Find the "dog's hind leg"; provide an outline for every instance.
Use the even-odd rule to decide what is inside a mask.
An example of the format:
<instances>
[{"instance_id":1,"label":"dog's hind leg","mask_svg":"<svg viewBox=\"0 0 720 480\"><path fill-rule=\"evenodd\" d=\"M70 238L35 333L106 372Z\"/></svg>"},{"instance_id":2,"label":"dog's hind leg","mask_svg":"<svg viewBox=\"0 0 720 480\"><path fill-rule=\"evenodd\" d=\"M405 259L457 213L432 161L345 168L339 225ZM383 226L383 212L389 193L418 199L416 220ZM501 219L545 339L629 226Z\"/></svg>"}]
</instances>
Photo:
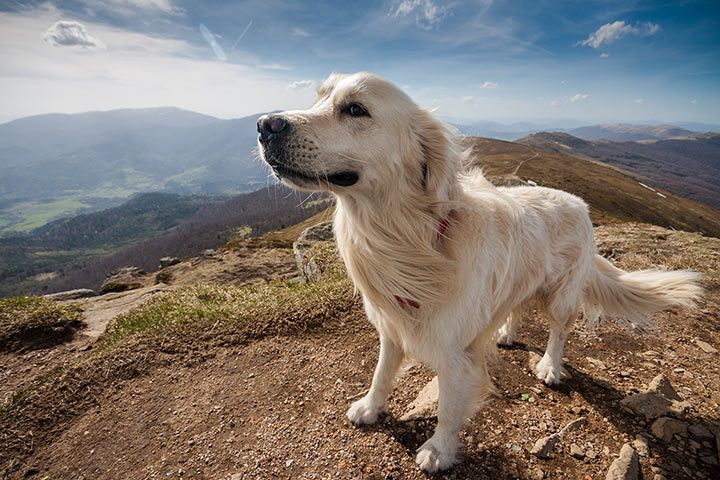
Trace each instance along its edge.
<instances>
[{"instance_id":1,"label":"dog's hind leg","mask_svg":"<svg viewBox=\"0 0 720 480\"><path fill-rule=\"evenodd\" d=\"M386 401L399 367L404 357L404 351L386 335L380 332L380 353L369 392L362 398L352 404L347 413L348 419L356 424L372 424L376 422L379 414L386 410Z\"/></svg>"},{"instance_id":2,"label":"dog's hind leg","mask_svg":"<svg viewBox=\"0 0 720 480\"><path fill-rule=\"evenodd\" d=\"M475 353L465 351L453 355L449 354L443 359L444 363L438 370L439 389L438 408L438 422L434 434L417 451L416 461L422 470L432 472L448 468L456 462L458 451L461 446L459 434L466 418L474 411L483 395L491 388L484 353Z\"/></svg>"},{"instance_id":3,"label":"dog's hind leg","mask_svg":"<svg viewBox=\"0 0 720 480\"><path fill-rule=\"evenodd\" d=\"M550 318L550 331L548 343L544 355L535 367L536 377L548 385L555 385L561 382L562 360L565 343L579 311L580 301L580 292L570 291L558 290L547 306L547 312Z\"/></svg>"},{"instance_id":4,"label":"dog's hind leg","mask_svg":"<svg viewBox=\"0 0 720 480\"><path fill-rule=\"evenodd\" d=\"M505 322L498 331L497 344L503 346L512 346L516 338L517 330L521 323L522 312L519 309L511 313L507 318Z\"/></svg>"}]
</instances>

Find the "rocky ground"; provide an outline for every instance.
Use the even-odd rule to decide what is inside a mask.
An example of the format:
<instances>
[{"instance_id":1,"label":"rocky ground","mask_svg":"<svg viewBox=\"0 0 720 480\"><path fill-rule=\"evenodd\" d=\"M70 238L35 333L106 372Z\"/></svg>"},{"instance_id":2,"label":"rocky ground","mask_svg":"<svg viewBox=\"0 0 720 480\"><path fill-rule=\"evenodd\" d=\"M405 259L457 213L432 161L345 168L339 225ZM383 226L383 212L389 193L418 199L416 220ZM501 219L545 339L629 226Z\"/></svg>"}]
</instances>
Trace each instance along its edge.
<instances>
[{"instance_id":1,"label":"rocky ground","mask_svg":"<svg viewBox=\"0 0 720 480\"><path fill-rule=\"evenodd\" d=\"M249 258L258 248L242 251L247 264L281 265L278 277L262 277L273 285L267 290L240 290L230 287L186 291L180 283L134 310L95 342L76 334L75 340L53 348L1 353L3 405L0 411L0 474L6 478L71 479L174 478L242 479L247 478L427 478L414 465L414 452L432 432L436 419L422 407L415 419L403 419L418 394L433 377L433 372L421 365L408 363L391 396L388 414L376 425L357 429L343 416L350 402L366 392L378 352L377 337L345 279L326 288L284 282L292 276L293 252L286 248L264 251L256 262ZM708 295L697 312L669 311L657 316L658 332L639 335L609 323L590 333L579 322L566 350L567 377L561 387L549 388L533 377L529 365L546 340L546 322L533 311L525 317L516 346L502 349L491 370L499 392L472 417L462 435L466 446L460 466L429 478L467 479L498 478L607 478L631 478L634 465L644 479L719 478L720 393L720 240L638 224L601 226L596 236L602 253L626 269L654 266L694 268L707 273ZM145 318L172 317L153 330L139 330ZM191 267L178 265L175 277L191 280ZM181 318L198 318L197 328L176 322ZM164 298L175 299L175 310L160 308ZM248 302L243 295L267 296L260 302ZM209 272L201 280L215 281ZM233 283L226 276L219 283Z\"/></svg>"}]
</instances>

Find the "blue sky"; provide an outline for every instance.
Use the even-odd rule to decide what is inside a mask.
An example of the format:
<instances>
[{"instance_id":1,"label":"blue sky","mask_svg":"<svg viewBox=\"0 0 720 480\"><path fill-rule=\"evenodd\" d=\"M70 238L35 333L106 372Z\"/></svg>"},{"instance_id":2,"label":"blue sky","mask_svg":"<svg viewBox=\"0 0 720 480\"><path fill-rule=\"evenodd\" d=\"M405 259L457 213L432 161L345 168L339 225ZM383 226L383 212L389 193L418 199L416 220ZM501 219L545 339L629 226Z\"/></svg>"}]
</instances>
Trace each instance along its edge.
<instances>
[{"instance_id":1,"label":"blue sky","mask_svg":"<svg viewBox=\"0 0 720 480\"><path fill-rule=\"evenodd\" d=\"M185 0L104 0L52 1L0 0L0 121L49 111L72 112L117 108L173 105L225 118L236 117L269 110L306 107L312 100L315 86L332 71L372 70L396 82L420 103L448 117L506 122L572 119L588 123L618 121L694 121L720 123L720 10L716 2L550 1L478 1L400 0L371 2L277 1L224 2Z\"/></svg>"}]
</instances>

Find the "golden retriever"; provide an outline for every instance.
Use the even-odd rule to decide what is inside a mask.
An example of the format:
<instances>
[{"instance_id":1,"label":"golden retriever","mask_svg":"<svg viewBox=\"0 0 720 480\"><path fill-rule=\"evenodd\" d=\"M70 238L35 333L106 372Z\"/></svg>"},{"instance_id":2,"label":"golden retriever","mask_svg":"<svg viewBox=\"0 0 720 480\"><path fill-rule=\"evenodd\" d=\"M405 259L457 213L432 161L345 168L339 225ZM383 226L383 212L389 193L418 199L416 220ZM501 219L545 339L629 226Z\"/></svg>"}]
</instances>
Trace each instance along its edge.
<instances>
[{"instance_id":1,"label":"golden retriever","mask_svg":"<svg viewBox=\"0 0 720 480\"><path fill-rule=\"evenodd\" d=\"M386 408L386 400L403 357L414 357L437 370L439 381L438 423L434 433L418 450L416 460L422 470L431 472L450 467L457 459L463 422L492 390L486 358L497 340L510 343L522 308L532 302L543 307L550 319L550 336L545 354L536 367L536 375L549 385L559 382L565 337L581 309L590 320L602 313L643 325L647 314L674 305L691 305L701 292L696 273L686 271L664 272L652 270L625 273L597 254L587 205L579 198L566 192L540 187L496 188L480 172L462 173L464 156L451 130L413 102L400 88L368 72L347 75L333 74L318 88L316 101L310 109L263 116L258 121L260 155L284 184L299 190L332 192L337 199L334 226L338 248L353 282L362 295L367 316L379 333L380 355L368 394L351 405L347 415L354 424L372 424Z\"/></svg>"}]
</instances>

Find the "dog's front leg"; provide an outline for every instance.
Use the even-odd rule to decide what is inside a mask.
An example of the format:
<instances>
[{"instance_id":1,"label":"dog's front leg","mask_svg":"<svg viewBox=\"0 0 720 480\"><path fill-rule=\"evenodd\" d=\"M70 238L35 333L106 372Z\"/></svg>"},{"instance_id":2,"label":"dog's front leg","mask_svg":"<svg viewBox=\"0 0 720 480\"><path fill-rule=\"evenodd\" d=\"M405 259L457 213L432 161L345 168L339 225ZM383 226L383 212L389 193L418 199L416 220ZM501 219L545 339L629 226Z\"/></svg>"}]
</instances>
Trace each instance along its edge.
<instances>
[{"instance_id":1,"label":"dog's front leg","mask_svg":"<svg viewBox=\"0 0 720 480\"><path fill-rule=\"evenodd\" d=\"M433 436L424 443L418 450L416 461L422 470L429 472L446 469L454 464L460 447L459 433L467 416L471 414L483 392L489 385L489 380L485 366L477 363L468 352L463 352L453 357L447 358L447 362L438 369L439 390L438 407L438 423ZM484 357L477 359L484 363Z\"/></svg>"},{"instance_id":2,"label":"dog's front leg","mask_svg":"<svg viewBox=\"0 0 720 480\"><path fill-rule=\"evenodd\" d=\"M403 350L386 335L380 332L380 353L369 392L362 398L353 403L347 412L347 416L354 424L372 424L376 422L379 414L386 411L386 401L399 367L404 357Z\"/></svg>"}]
</instances>

